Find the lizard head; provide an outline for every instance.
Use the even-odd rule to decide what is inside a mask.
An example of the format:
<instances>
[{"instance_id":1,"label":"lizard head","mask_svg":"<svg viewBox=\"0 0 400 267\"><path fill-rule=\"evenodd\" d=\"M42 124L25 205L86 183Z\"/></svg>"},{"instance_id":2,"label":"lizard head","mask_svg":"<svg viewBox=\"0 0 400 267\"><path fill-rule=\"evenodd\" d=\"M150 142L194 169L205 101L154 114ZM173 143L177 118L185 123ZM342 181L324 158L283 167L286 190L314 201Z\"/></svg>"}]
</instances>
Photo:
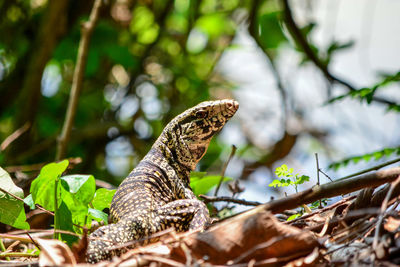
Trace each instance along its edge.
<instances>
[{"instance_id":1,"label":"lizard head","mask_svg":"<svg viewBox=\"0 0 400 267\"><path fill-rule=\"evenodd\" d=\"M239 106L238 102L230 99L225 100L209 101L203 102L187 110L173 119L167 126L164 131L168 140L166 144L175 155L177 161L181 164L194 171L196 165L206 152L209 144L213 136L221 130L225 124L235 113Z\"/></svg>"}]
</instances>

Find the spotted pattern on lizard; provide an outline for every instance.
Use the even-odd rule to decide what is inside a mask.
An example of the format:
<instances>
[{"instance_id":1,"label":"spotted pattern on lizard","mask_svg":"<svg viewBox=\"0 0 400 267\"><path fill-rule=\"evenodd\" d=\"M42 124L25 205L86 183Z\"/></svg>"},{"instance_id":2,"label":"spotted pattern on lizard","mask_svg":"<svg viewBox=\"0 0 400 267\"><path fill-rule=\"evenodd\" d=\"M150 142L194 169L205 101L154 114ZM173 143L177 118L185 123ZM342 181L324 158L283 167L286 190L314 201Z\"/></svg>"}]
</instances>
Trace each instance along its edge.
<instances>
[{"instance_id":1,"label":"spotted pattern on lizard","mask_svg":"<svg viewBox=\"0 0 400 267\"><path fill-rule=\"evenodd\" d=\"M239 107L238 102L231 100L219 100L203 102L194 107L187 110L173 119L165 128L148 153L137 166L121 184L113 198L110 210L112 224L101 227L91 234L87 254L87 262L94 263L103 260L109 259L126 251L126 249L109 249L114 246L136 240L143 240L142 245L150 241L145 238L172 226L179 232L198 229L204 229L210 221L208 210L204 203L197 199L190 188L189 176L205 153L213 136L222 129L225 124L235 113Z\"/></svg>"}]
</instances>

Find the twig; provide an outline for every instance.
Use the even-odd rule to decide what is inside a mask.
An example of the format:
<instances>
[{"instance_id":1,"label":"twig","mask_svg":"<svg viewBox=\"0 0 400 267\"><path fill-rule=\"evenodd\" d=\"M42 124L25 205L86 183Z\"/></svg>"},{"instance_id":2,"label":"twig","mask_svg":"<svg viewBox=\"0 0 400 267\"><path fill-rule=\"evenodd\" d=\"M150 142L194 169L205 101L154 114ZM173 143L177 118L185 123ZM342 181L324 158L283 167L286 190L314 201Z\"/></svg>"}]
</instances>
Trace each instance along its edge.
<instances>
[{"instance_id":1,"label":"twig","mask_svg":"<svg viewBox=\"0 0 400 267\"><path fill-rule=\"evenodd\" d=\"M40 247L38 243L32 238L28 231L25 231L25 232L28 236L29 238L32 242L37 248L38 249L40 250Z\"/></svg>"},{"instance_id":2,"label":"twig","mask_svg":"<svg viewBox=\"0 0 400 267\"><path fill-rule=\"evenodd\" d=\"M379 216L376 228L372 247L373 247L373 250L376 250L378 244L378 240L380 235L380 230L383 220L385 212L388 206L388 203L391 197L394 190L400 182L400 174L397 179L392 183L388 192L383 202L381 207Z\"/></svg>"},{"instance_id":3,"label":"twig","mask_svg":"<svg viewBox=\"0 0 400 267\"><path fill-rule=\"evenodd\" d=\"M0 237L0 249L3 253L7 250L6 249L4 245L3 241ZM8 257L6 257L6 260L8 261L11 259Z\"/></svg>"},{"instance_id":4,"label":"twig","mask_svg":"<svg viewBox=\"0 0 400 267\"><path fill-rule=\"evenodd\" d=\"M25 123L25 124L10 135L1 143L0 147L0 151L4 151L8 146L25 132L29 129L31 125L29 121Z\"/></svg>"},{"instance_id":5,"label":"twig","mask_svg":"<svg viewBox=\"0 0 400 267\"><path fill-rule=\"evenodd\" d=\"M12 193L11 193L0 187L0 191L4 192L4 193L8 194L14 198L22 202L26 205L28 206L24 201L23 199L19 197ZM37 204L35 204L36 208L37 208L53 216L54 216L54 213L45 209Z\"/></svg>"},{"instance_id":6,"label":"twig","mask_svg":"<svg viewBox=\"0 0 400 267\"><path fill-rule=\"evenodd\" d=\"M335 180L336 181L347 179L352 177L356 176L372 171L380 169L384 167L395 163L400 161L400 158L396 158L396 159L389 161L385 163L380 164L375 166L361 171Z\"/></svg>"},{"instance_id":7,"label":"twig","mask_svg":"<svg viewBox=\"0 0 400 267\"><path fill-rule=\"evenodd\" d=\"M242 199L238 199L230 197L224 196L216 197L203 195L199 195L199 197L203 199L205 203L218 202L222 202L222 201L226 202L230 202L243 205L253 206L257 206L262 204L261 202L253 201L249 201Z\"/></svg>"},{"instance_id":8,"label":"twig","mask_svg":"<svg viewBox=\"0 0 400 267\"><path fill-rule=\"evenodd\" d=\"M68 144L76 113L78 102L79 95L82 88L84 74L87 61L88 51L91 36L98 19L100 10L102 6L103 0L96 0L94 4L88 21L82 24L81 33L81 39L79 44L76 67L75 68L71 90L66 116L63 127L62 132L58 140L56 158L57 161L65 157Z\"/></svg>"},{"instance_id":9,"label":"twig","mask_svg":"<svg viewBox=\"0 0 400 267\"><path fill-rule=\"evenodd\" d=\"M232 145L232 149L228 159L227 160L224 165L222 169L219 182L215 190L214 195L215 196L217 196L219 190L224 178L227 167L232 158L236 152L236 148L237 149L235 145Z\"/></svg>"},{"instance_id":10,"label":"twig","mask_svg":"<svg viewBox=\"0 0 400 267\"><path fill-rule=\"evenodd\" d=\"M0 258L15 257L37 257L40 255L30 253L16 252L10 252L6 253L0 253Z\"/></svg>"},{"instance_id":11,"label":"twig","mask_svg":"<svg viewBox=\"0 0 400 267\"><path fill-rule=\"evenodd\" d=\"M320 171L318 158L318 154L316 152L315 154L316 163L317 171L317 184L319 187L320 183L320 177L319 175ZM319 208L322 208L322 202L320 198L319 203Z\"/></svg>"},{"instance_id":12,"label":"twig","mask_svg":"<svg viewBox=\"0 0 400 267\"><path fill-rule=\"evenodd\" d=\"M319 169L320 172L332 182L334 181L329 177L331 176L329 176L321 169Z\"/></svg>"}]
</instances>

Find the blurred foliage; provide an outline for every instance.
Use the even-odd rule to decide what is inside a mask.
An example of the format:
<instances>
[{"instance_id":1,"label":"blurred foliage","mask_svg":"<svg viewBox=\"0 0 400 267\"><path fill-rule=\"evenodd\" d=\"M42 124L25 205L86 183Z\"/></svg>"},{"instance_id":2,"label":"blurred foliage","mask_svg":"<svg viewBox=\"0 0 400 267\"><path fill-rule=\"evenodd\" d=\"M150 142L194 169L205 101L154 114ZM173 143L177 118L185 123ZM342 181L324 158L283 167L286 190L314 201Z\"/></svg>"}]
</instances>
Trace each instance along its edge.
<instances>
[{"instance_id":1,"label":"blurred foliage","mask_svg":"<svg viewBox=\"0 0 400 267\"><path fill-rule=\"evenodd\" d=\"M373 98L379 90L391 84L400 82L400 71L392 74L385 74L381 75L382 77L381 81L370 87L363 88L356 90L350 92L342 95L337 96L329 100L328 103L330 104L343 99L351 97L352 98L358 99L362 102L366 102L368 104L372 104ZM396 112L400 112L400 105L394 105L389 103L387 107L389 111L391 110Z\"/></svg>"},{"instance_id":2,"label":"blurred foliage","mask_svg":"<svg viewBox=\"0 0 400 267\"><path fill-rule=\"evenodd\" d=\"M350 163L356 164L360 162L361 161L368 162L372 159L375 160L379 160L383 158L384 157L389 157L393 155L400 155L400 147L395 147L391 148L385 148L381 150L357 156L353 156L345 159L338 162L335 162L329 165L329 168L335 170L345 167Z\"/></svg>"}]
</instances>

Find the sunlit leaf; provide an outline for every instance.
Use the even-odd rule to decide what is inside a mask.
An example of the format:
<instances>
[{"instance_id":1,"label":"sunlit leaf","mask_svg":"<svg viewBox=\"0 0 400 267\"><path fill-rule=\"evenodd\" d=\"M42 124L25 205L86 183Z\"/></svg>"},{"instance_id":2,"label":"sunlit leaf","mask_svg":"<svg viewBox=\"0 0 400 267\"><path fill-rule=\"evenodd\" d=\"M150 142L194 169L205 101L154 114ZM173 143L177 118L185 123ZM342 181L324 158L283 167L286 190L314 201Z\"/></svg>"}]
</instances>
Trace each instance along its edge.
<instances>
[{"instance_id":1,"label":"sunlit leaf","mask_svg":"<svg viewBox=\"0 0 400 267\"><path fill-rule=\"evenodd\" d=\"M110 208L110 205L113 197L116 191L117 190L111 190L103 188L100 188L96 190L93 200L91 202L94 208L101 211L106 208Z\"/></svg>"},{"instance_id":2,"label":"sunlit leaf","mask_svg":"<svg viewBox=\"0 0 400 267\"><path fill-rule=\"evenodd\" d=\"M16 228L23 229L29 229L30 227L26 221L26 217L23 202L19 200L4 192L0 191L0 222L10 225ZM10 176L5 170L0 167L0 188L21 198L25 197L24 196L23 190L14 184Z\"/></svg>"},{"instance_id":3,"label":"sunlit leaf","mask_svg":"<svg viewBox=\"0 0 400 267\"><path fill-rule=\"evenodd\" d=\"M63 172L65 171L69 163L67 159L63 161L58 163L51 163L46 165L42 168L38 177L34 179L31 185L30 192L35 203L40 205L46 209L54 212L55 206L55 202L54 198L55 186L56 179L60 177ZM59 206L62 203L58 203ZM57 192L61 193L60 191Z\"/></svg>"}]
</instances>

